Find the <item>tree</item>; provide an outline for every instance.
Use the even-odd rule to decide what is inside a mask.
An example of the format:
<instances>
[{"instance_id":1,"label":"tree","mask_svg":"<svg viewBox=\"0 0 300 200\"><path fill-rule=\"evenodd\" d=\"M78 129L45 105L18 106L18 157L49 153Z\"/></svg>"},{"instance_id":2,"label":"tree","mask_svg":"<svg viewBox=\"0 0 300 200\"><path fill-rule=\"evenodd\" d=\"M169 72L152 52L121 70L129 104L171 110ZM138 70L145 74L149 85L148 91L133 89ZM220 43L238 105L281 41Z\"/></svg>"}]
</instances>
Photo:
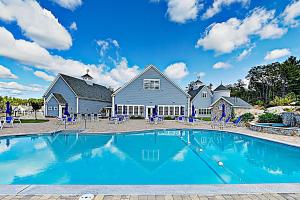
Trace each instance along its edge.
<instances>
[{"instance_id":1,"label":"tree","mask_svg":"<svg viewBox=\"0 0 300 200\"><path fill-rule=\"evenodd\" d=\"M34 109L35 115L35 120L37 120L37 116L36 112L41 109L42 105L40 102L36 101L32 101L31 104L33 111Z\"/></svg>"}]
</instances>

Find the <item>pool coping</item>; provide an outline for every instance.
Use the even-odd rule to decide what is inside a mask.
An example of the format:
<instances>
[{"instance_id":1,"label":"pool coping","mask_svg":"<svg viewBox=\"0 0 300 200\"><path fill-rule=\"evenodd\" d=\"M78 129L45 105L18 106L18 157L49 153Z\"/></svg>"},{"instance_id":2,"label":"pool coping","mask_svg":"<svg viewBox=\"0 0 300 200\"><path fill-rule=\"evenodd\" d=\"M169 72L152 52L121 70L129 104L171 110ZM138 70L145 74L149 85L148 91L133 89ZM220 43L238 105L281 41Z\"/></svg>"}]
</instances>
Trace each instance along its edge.
<instances>
[{"instance_id":1,"label":"pool coping","mask_svg":"<svg viewBox=\"0 0 300 200\"><path fill-rule=\"evenodd\" d=\"M229 184L221 185L223 184L201 185L0 185L0 195L80 195L88 193L96 195L190 195L194 194L203 195L247 194L276 193L300 193L300 183L282 183L280 184Z\"/></svg>"}]
</instances>

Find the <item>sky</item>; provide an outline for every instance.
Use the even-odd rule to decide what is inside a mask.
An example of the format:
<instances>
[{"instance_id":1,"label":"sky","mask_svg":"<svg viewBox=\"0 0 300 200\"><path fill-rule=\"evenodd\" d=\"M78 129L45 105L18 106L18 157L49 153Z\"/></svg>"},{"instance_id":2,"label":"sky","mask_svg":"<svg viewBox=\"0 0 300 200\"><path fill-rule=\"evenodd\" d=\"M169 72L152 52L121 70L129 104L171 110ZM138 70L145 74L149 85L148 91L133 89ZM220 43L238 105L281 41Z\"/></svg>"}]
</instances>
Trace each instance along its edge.
<instances>
[{"instance_id":1,"label":"sky","mask_svg":"<svg viewBox=\"0 0 300 200\"><path fill-rule=\"evenodd\" d=\"M289 1L285 0L276 1L270 0L39 0L0 0L0 95L5 95L23 98L36 97L41 97L58 73L79 77L86 73L87 69L96 83L117 89L138 74L149 64L153 64L181 86L184 89L190 81L195 80L199 77L206 84L212 83L216 87L222 82L226 84L234 83L239 79L244 79L249 69L254 66L285 60L290 55L300 58L300 0Z\"/></svg>"}]
</instances>

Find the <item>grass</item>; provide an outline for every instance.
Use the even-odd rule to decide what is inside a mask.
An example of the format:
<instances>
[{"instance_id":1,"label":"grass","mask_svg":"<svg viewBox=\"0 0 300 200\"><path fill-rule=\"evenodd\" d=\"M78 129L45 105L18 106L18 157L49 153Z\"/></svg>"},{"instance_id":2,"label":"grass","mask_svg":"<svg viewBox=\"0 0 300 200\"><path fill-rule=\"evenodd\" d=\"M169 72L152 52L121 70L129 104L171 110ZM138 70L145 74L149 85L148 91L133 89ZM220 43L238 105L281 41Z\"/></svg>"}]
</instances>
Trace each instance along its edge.
<instances>
[{"instance_id":1,"label":"grass","mask_svg":"<svg viewBox=\"0 0 300 200\"><path fill-rule=\"evenodd\" d=\"M38 120L32 119L21 119L21 122L24 123L44 123L50 121L46 119L36 119ZM13 122L16 123L20 123L17 121Z\"/></svg>"}]
</instances>

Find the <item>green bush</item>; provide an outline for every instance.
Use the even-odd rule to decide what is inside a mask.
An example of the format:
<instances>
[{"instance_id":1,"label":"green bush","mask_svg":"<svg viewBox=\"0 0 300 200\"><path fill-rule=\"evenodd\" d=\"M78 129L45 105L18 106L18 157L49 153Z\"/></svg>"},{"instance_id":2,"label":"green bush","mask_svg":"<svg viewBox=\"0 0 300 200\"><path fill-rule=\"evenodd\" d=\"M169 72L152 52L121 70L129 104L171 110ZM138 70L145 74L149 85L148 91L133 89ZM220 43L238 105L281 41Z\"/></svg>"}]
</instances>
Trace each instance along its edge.
<instances>
[{"instance_id":1,"label":"green bush","mask_svg":"<svg viewBox=\"0 0 300 200\"><path fill-rule=\"evenodd\" d=\"M197 117L195 118L203 121L211 121L211 117Z\"/></svg>"},{"instance_id":2,"label":"green bush","mask_svg":"<svg viewBox=\"0 0 300 200\"><path fill-rule=\"evenodd\" d=\"M168 116L164 117L164 120L174 120L175 118L171 116Z\"/></svg>"},{"instance_id":3,"label":"green bush","mask_svg":"<svg viewBox=\"0 0 300 200\"><path fill-rule=\"evenodd\" d=\"M269 113L265 113L261 115L260 114L258 122L263 123L282 123L282 119L280 115Z\"/></svg>"},{"instance_id":4,"label":"green bush","mask_svg":"<svg viewBox=\"0 0 300 200\"><path fill-rule=\"evenodd\" d=\"M262 106L264 106L264 102L261 100L257 100L255 103L255 105Z\"/></svg>"},{"instance_id":5,"label":"green bush","mask_svg":"<svg viewBox=\"0 0 300 200\"><path fill-rule=\"evenodd\" d=\"M284 97L280 97L276 96L275 99L270 102L270 105L275 106L281 106L290 105L291 103L296 101L296 95L294 93L290 93L288 94Z\"/></svg>"},{"instance_id":6,"label":"green bush","mask_svg":"<svg viewBox=\"0 0 300 200\"><path fill-rule=\"evenodd\" d=\"M130 119L146 119L142 116L130 116Z\"/></svg>"},{"instance_id":7,"label":"green bush","mask_svg":"<svg viewBox=\"0 0 300 200\"><path fill-rule=\"evenodd\" d=\"M253 118L255 118L253 114L249 113L244 113L246 114L241 115L243 123L244 122L249 122L253 120L255 119Z\"/></svg>"}]
</instances>

